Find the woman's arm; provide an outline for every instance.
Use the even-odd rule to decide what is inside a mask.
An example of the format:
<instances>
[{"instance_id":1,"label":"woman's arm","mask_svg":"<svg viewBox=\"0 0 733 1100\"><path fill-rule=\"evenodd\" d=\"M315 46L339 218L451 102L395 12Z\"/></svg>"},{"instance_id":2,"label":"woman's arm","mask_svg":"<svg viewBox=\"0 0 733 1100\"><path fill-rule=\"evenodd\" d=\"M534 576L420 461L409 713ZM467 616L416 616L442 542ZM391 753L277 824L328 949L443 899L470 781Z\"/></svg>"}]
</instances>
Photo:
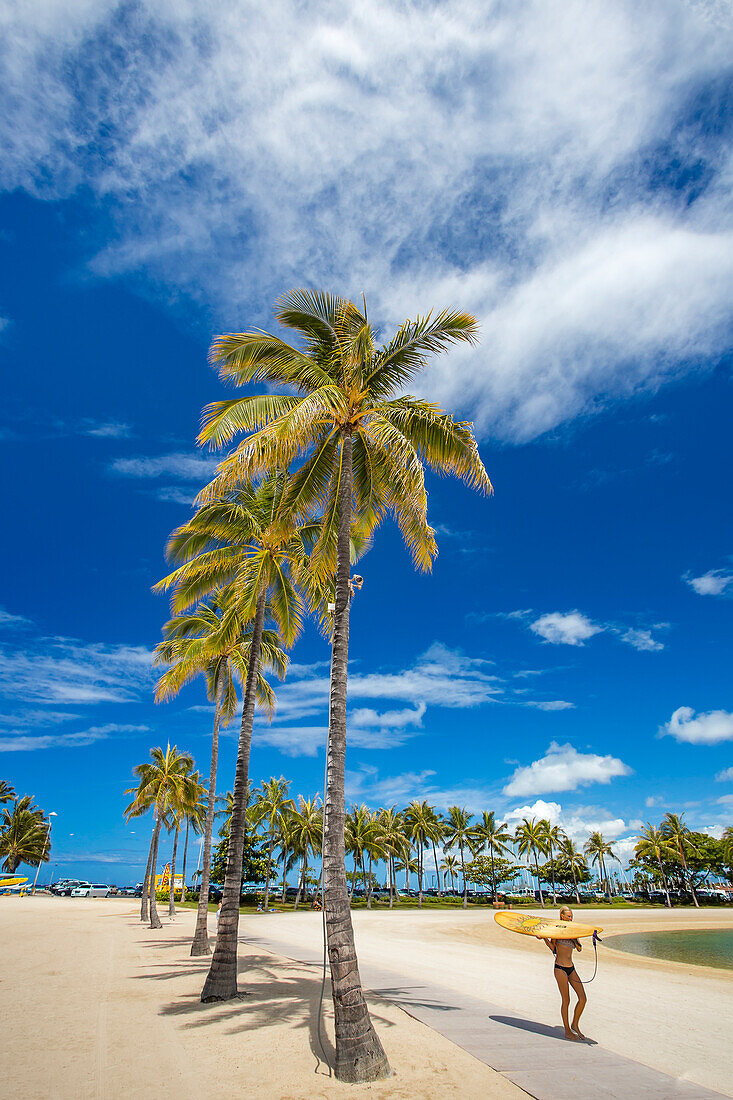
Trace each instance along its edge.
<instances>
[{"instance_id":1,"label":"woman's arm","mask_svg":"<svg viewBox=\"0 0 733 1100\"><path fill-rule=\"evenodd\" d=\"M579 939L576 939L574 942L576 948L579 952L582 951L582 945Z\"/></svg>"},{"instance_id":2,"label":"woman's arm","mask_svg":"<svg viewBox=\"0 0 733 1100\"><path fill-rule=\"evenodd\" d=\"M551 939L543 937L543 941L551 952L554 954L555 950L554 941Z\"/></svg>"}]
</instances>

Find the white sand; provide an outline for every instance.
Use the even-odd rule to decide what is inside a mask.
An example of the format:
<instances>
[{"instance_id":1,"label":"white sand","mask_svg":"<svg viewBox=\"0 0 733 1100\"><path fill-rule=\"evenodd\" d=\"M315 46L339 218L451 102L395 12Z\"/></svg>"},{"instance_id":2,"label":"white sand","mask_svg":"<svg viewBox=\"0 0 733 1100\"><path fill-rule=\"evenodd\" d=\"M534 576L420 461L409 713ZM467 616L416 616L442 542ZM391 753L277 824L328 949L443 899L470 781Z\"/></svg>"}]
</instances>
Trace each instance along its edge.
<instances>
[{"instance_id":1,"label":"white sand","mask_svg":"<svg viewBox=\"0 0 733 1100\"><path fill-rule=\"evenodd\" d=\"M446 1098L512 1100L526 1094L456 1046L379 998L370 998L370 1008L396 1075L386 1081L357 1088L330 1080L319 1054L314 1025L320 985L310 969L259 951L254 955L240 949L240 968L249 996L219 1005L201 1006L199 997L208 961L188 956L195 914L189 909L155 933L139 923L139 906L123 900L36 898L0 898L0 1095L5 1100L117 1100L162 1094L208 1100L252 1095L269 1100L341 1100L359 1095L397 1100L442 1100ZM303 931L310 935L315 926L304 913Z\"/></svg>"},{"instance_id":2,"label":"white sand","mask_svg":"<svg viewBox=\"0 0 733 1100\"><path fill-rule=\"evenodd\" d=\"M608 1049L663 1071L733 1096L733 972L642 958L599 946L599 976L587 987L589 1001L582 1023L584 1032ZM552 957L542 942L499 929L490 911L448 912L415 911L370 913L364 910L353 913L359 960L391 970L414 981L417 977L485 1000L514 1015L552 1025L559 1024L559 999L552 972ZM647 930L700 927L733 927L733 912L729 910L578 910L578 921L600 925L608 934ZM253 916L253 932L319 949L320 917L310 913ZM578 973L586 979L593 971L593 951L587 945L578 959Z\"/></svg>"}]
</instances>

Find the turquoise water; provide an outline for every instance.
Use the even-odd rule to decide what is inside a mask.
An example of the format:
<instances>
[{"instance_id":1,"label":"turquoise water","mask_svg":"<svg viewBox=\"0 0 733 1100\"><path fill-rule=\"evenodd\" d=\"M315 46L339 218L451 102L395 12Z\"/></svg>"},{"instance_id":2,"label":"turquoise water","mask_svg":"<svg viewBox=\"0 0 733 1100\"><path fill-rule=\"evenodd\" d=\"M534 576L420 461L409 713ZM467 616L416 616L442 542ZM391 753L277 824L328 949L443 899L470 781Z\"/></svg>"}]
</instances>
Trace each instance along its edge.
<instances>
[{"instance_id":1,"label":"turquoise water","mask_svg":"<svg viewBox=\"0 0 733 1100\"><path fill-rule=\"evenodd\" d=\"M664 931L615 935L607 939L608 946L635 954L685 963L733 970L733 929L704 929L702 930Z\"/></svg>"}]
</instances>

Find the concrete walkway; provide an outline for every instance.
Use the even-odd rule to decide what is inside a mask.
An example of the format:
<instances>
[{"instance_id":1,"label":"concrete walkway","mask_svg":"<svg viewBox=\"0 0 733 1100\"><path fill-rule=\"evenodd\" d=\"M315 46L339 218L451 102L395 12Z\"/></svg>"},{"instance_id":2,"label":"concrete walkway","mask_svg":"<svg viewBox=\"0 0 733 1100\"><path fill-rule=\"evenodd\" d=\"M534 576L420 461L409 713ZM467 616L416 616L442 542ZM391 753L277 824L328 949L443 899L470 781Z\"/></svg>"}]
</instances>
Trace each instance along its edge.
<instances>
[{"instance_id":1,"label":"concrete walkway","mask_svg":"<svg viewBox=\"0 0 733 1100\"><path fill-rule=\"evenodd\" d=\"M724 1095L698 1085L672 1077L605 1049L595 1042L574 1043L566 1041L562 1029L507 1014L498 1006L436 985L413 981L373 966L359 964L364 987L400 1006L409 1014L440 1033L504 1076L537 1100L702 1100L713 1100ZM321 968L322 954L269 936L241 936L242 943Z\"/></svg>"}]
</instances>

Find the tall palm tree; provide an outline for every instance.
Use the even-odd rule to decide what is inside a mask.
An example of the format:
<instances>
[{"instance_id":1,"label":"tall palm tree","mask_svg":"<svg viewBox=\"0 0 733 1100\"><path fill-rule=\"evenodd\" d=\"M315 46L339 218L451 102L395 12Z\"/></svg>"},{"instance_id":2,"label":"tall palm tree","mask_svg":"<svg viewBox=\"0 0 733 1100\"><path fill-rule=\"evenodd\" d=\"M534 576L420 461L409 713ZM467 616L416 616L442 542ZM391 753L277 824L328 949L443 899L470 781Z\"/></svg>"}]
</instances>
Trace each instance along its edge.
<instances>
[{"instance_id":1,"label":"tall palm tree","mask_svg":"<svg viewBox=\"0 0 733 1100\"><path fill-rule=\"evenodd\" d=\"M293 823L293 814L296 808L293 800L288 800L281 813L278 820L275 840L279 852L278 862L283 864L281 901L285 905L287 898L287 874L297 863L298 856L295 850L295 839Z\"/></svg>"},{"instance_id":2,"label":"tall palm tree","mask_svg":"<svg viewBox=\"0 0 733 1100\"><path fill-rule=\"evenodd\" d=\"M545 854L546 850L545 829L541 820L524 818L515 830L515 842L520 856L527 855L530 859L534 858L535 869L541 905L544 909L544 900L541 885L538 859L540 854Z\"/></svg>"},{"instance_id":3,"label":"tall palm tree","mask_svg":"<svg viewBox=\"0 0 733 1100\"><path fill-rule=\"evenodd\" d=\"M454 880L458 875L458 871L459 863L458 859L455 855L447 854L441 864L441 867L445 875L450 877L452 891L454 888Z\"/></svg>"},{"instance_id":4,"label":"tall palm tree","mask_svg":"<svg viewBox=\"0 0 733 1100\"><path fill-rule=\"evenodd\" d=\"M297 809L292 811L290 820L291 840L294 850L301 859L301 871L298 888L294 905L294 909L298 908L301 895L305 892L309 855L316 855L321 851L323 836L323 812L318 798L307 800L299 796Z\"/></svg>"},{"instance_id":5,"label":"tall palm tree","mask_svg":"<svg viewBox=\"0 0 733 1100\"><path fill-rule=\"evenodd\" d=\"M201 996L204 1002L229 999L237 995L237 946L242 864L246 827L246 797L256 696L256 683L264 653L263 640L266 618L273 622L284 646L291 646L301 629L304 604L295 580L303 571L314 523L296 524L290 504L290 480L286 474L270 471L257 483L240 483L235 490L224 490L212 485L206 492L206 499L194 516L171 536L168 554L184 563L159 585L174 588L173 606L181 611L213 588L230 586L234 592L229 630L237 634L245 623L250 624L251 636L235 774L234 795L223 898L215 950Z\"/></svg>"},{"instance_id":6,"label":"tall palm tree","mask_svg":"<svg viewBox=\"0 0 733 1100\"><path fill-rule=\"evenodd\" d=\"M181 903L186 902L186 881L187 853L189 837L189 831L193 831L194 836L201 836L204 831L207 813L207 790L201 780L200 774L197 770L191 775L190 779L194 792L191 805L184 814L186 828L185 835L182 868L182 882Z\"/></svg>"},{"instance_id":7,"label":"tall palm tree","mask_svg":"<svg viewBox=\"0 0 733 1100\"><path fill-rule=\"evenodd\" d=\"M238 603L233 586L218 589L208 602L201 601L190 611L181 610L164 626L164 639L155 649L155 663L170 666L157 682L156 702L172 698L188 683L200 675L205 677L208 697L214 702L211 760L196 925L191 947L191 956L209 955L208 914L212 835L216 801L216 784L220 722L232 719L236 709L235 673L246 680L253 643L253 629L238 617ZM260 638L259 649L266 665L279 674L285 668L286 658L279 646L279 638L274 634ZM271 711L275 701L271 687L258 668L255 690L262 704ZM155 588L166 587L167 578Z\"/></svg>"},{"instance_id":8,"label":"tall palm tree","mask_svg":"<svg viewBox=\"0 0 733 1100\"><path fill-rule=\"evenodd\" d=\"M365 804L351 806L351 811L345 815L345 850L353 856L354 862L352 885L349 896L353 896L359 867L361 867L362 881L366 898L367 891L365 862L364 857L374 833L374 820L370 810Z\"/></svg>"},{"instance_id":9,"label":"tall palm tree","mask_svg":"<svg viewBox=\"0 0 733 1100\"><path fill-rule=\"evenodd\" d=\"M558 850L561 857L571 874L577 903L581 903L578 885L578 875L584 873L586 869L586 865L582 855L572 840L567 835L563 835L558 846Z\"/></svg>"},{"instance_id":10,"label":"tall palm tree","mask_svg":"<svg viewBox=\"0 0 733 1100\"><path fill-rule=\"evenodd\" d=\"M555 871L553 860L554 849L561 844L564 835L558 825L553 826L549 820L543 818L542 823L544 833L546 849L550 866L551 881L553 901L553 906L557 906L557 895L555 875Z\"/></svg>"},{"instance_id":11,"label":"tall palm tree","mask_svg":"<svg viewBox=\"0 0 733 1100\"><path fill-rule=\"evenodd\" d=\"M445 823L443 817L435 808L431 807L431 811L427 823L426 838L432 847L433 857L436 875L437 889L438 896L442 896L441 883L437 853L437 846L442 843L445 831Z\"/></svg>"},{"instance_id":12,"label":"tall palm tree","mask_svg":"<svg viewBox=\"0 0 733 1100\"><path fill-rule=\"evenodd\" d=\"M684 814L681 815L666 813L661 826L661 833L673 848L682 865L683 879L692 896L695 907L699 908L699 903L687 862L687 854L696 854L696 849L691 837L691 832L684 821Z\"/></svg>"},{"instance_id":13,"label":"tall palm tree","mask_svg":"<svg viewBox=\"0 0 733 1100\"><path fill-rule=\"evenodd\" d=\"M462 877L463 881L463 909L467 908L467 883L465 865L465 848L471 846L473 835L471 824L473 815L468 813L466 809L455 806L449 807L445 821L445 851L458 845L459 851Z\"/></svg>"},{"instance_id":14,"label":"tall palm tree","mask_svg":"<svg viewBox=\"0 0 733 1100\"><path fill-rule=\"evenodd\" d=\"M200 813L202 795L206 793L200 781L199 773L195 772L188 776L185 785L171 801L169 817L174 835L170 871L169 902L169 918L173 919L175 915L175 888L177 853L180 831L185 821L188 834L188 821L192 814ZM180 901L184 901L185 877L185 856L184 854L183 887Z\"/></svg>"},{"instance_id":15,"label":"tall palm tree","mask_svg":"<svg viewBox=\"0 0 733 1100\"><path fill-rule=\"evenodd\" d=\"M184 800L187 784L194 766L192 757L187 752L179 752L176 746L171 746L169 742L165 750L159 747L150 750L151 761L135 766L133 773L139 780L137 788L132 788L126 792L135 796L124 812L127 818L140 816L152 808L154 820L149 859L147 889L151 928L161 928L162 924L157 911L156 900L156 873L159 837L162 826L166 820L170 821L174 808Z\"/></svg>"},{"instance_id":16,"label":"tall palm tree","mask_svg":"<svg viewBox=\"0 0 733 1100\"><path fill-rule=\"evenodd\" d=\"M418 873L418 906L422 908L423 898L424 860L424 851L429 842L429 834L435 830L435 810L425 801L414 800L405 810L403 816L404 823L407 833L415 848L417 855Z\"/></svg>"},{"instance_id":17,"label":"tall palm tree","mask_svg":"<svg viewBox=\"0 0 733 1100\"><path fill-rule=\"evenodd\" d=\"M474 851L488 851L491 865L493 902L497 902L497 890L495 870L495 857L501 857L510 850L509 845L511 838L506 822L496 822L495 811L483 813L481 821L473 827Z\"/></svg>"},{"instance_id":18,"label":"tall palm tree","mask_svg":"<svg viewBox=\"0 0 733 1100\"><path fill-rule=\"evenodd\" d=\"M656 861L665 893L667 908L672 907L663 860L673 859L676 853L673 845L661 830L649 823L641 831L639 839L635 847L635 854L637 858Z\"/></svg>"},{"instance_id":19,"label":"tall palm tree","mask_svg":"<svg viewBox=\"0 0 733 1100\"><path fill-rule=\"evenodd\" d=\"M265 824L268 843L268 860L266 874L265 896L264 907L267 912L269 905L269 896L272 860L272 855L276 840L279 823L292 804L287 796L291 783L282 776L278 779L274 778L264 781L255 795L254 816L258 824Z\"/></svg>"},{"instance_id":20,"label":"tall palm tree","mask_svg":"<svg viewBox=\"0 0 733 1100\"><path fill-rule=\"evenodd\" d=\"M589 838L584 847L584 852L590 859L593 864L599 866L606 893L610 900L610 886L605 867L605 858L617 859L611 845L606 841L601 832L597 831L590 832Z\"/></svg>"},{"instance_id":21,"label":"tall palm tree","mask_svg":"<svg viewBox=\"0 0 733 1100\"><path fill-rule=\"evenodd\" d=\"M393 908L396 885L396 871L395 862L397 858L409 859L410 849L409 841L404 834L404 821L402 813L397 810L396 805L388 809L380 809L377 816L381 843L386 853L388 872L389 894L389 907Z\"/></svg>"},{"instance_id":22,"label":"tall palm tree","mask_svg":"<svg viewBox=\"0 0 733 1100\"><path fill-rule=\"evenodd\" d=\"M37 867L42 862L48 862L50 855L50 844L48 840L48 820L41 809L34 805L30 795L7 800L12 806L5 806L0 815L0 856L3 872L14 873L22 862Z\"/></svg>"},{"instance_id":23,"label":"tall palm tree","mask_svg":"<svg viewBox=\"0 0 733 1100\"><path fill-rule=\"evenodd\" d=\"M428 523L423 463L459 476L477 488L490 492L490 483L481 462L470 425L456 422L438 407L400 393L425 366L427 358L457 341L476 341L476 320L466 314L448 311L404 323L389 343L378 347L367 317L350 301L317 291L295 290L278 301L277 321L302 335L304 346L294 347L277 336L255 331L216 337L210 355L222 378L243 387L256 381L287 388L287 394L246 396L212 404L206 411L200 441L222 446L243 431L248 435L221 467L218 482L228 486L274 468L286 468L300 456L306 456L293 480L292 505L306 515L322 512L322 528L313 552L313 566L324 578L335 575L324 868L324 900L335 1015L337 1079L358 1082L378 1079L390 1073L388 1062L370 1019L360 982L348 901L344 844L346 711L350 597L350 544L356 519L362 532L370 533L390 511L394 515L418 568L428 570L437 551L433 532Z\"/></svg>"}]
</instances>

